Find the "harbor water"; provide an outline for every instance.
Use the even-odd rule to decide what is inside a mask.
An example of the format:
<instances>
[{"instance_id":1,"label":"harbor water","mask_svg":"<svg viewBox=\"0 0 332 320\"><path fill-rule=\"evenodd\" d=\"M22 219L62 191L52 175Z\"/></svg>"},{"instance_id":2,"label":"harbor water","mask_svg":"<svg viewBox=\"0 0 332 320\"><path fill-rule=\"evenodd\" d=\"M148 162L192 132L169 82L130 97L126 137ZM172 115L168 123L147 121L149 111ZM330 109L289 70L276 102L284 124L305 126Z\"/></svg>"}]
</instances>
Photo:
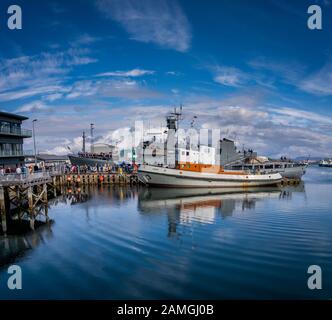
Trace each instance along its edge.
<instances>
[{"instance_id":1,"label":"harbor water","mask_svg":"<svg viewBox=\"0 0 332 320\"><path fill-rule=\"evenodd\" d=\"M300 185L276 188L245 190L163 189L110 186L68 190L66 194L52 201L48 213L52 221L34 231L19 235L0 236L0 299L259 299L286 299L299 298L327 299L332 297L332 168L310 167ZM22 290L12 291L7 288L8 268L12 263L22 268ZM308 270L309 265L319 265L322 270L322 290L309 290L307 283L309 277Z\"/></svg>"}]
</instances>

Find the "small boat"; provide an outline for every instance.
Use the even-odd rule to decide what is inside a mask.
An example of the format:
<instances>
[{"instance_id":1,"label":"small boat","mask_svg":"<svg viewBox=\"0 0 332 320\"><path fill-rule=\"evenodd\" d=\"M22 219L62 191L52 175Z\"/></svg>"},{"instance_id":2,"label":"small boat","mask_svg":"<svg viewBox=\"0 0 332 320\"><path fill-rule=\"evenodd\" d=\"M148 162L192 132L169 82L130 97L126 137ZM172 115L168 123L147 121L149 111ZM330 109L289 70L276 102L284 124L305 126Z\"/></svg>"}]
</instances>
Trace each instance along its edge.
<instances>
[{"instance_id":1,"label":"small boat","mask_svg":"<svg viewBox=\"0 0 332 320\"><path fill-rule=\"evenodd\" d=\"M332 167L332 159L327 159L329 160L324 160L320 161L319 166L322 167Z\"/></svg>"},{"instance_id":2,"label":"small boat","mask_svg":"<svg viewBox=\"0 0 332 320\"><path fill-rule=\"evenodd\" d=\"M153 186L168 187L205 188L216 188L237 187L244 188L266 186L274 186L280 184L282 180L282 176L278 173L266 174L254 174L243 171L224 171L222 167L212 165L192 164L186 163L188 164L180 164L173 168L162 167L147 165L142 165L138 171L138 178L142 183Z\"/></svg>"}]
</instances>

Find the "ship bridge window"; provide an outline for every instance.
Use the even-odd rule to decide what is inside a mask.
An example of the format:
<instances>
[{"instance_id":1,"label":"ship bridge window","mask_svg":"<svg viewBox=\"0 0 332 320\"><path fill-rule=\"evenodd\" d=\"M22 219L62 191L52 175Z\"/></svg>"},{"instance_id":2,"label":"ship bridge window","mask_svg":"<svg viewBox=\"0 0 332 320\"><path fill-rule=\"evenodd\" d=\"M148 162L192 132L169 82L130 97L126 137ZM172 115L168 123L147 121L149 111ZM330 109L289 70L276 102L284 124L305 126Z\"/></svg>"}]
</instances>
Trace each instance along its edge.
<instances>
[{"instance_id":1,"label":"ship bridge window","mask_svg":"<svg viewBox=\"0 0 332 320\"><path fill-rule=\"evenodd\" d=\"M265 168L268 169L273 169L273 165L266 165Z\"/></svg>"},{"instance_id":2,"label":"ship bridge window","mask_svg":"<svg viewBox=\"0 0 332 320\"><path fill-rule=\"evenodd\" d=\"M188 157L190 153L189 152L188 150L186 154Z\"/></svg>"},{"instance_id":3,"label":"ship bridge window","mask_svg":"<svg viewBox=\"0 0 332 320\"><path fill-rule=\"evenodd\" d=\"M185 155L185 151L182 151L182 155Z\"/></svg>"}]
</instances>

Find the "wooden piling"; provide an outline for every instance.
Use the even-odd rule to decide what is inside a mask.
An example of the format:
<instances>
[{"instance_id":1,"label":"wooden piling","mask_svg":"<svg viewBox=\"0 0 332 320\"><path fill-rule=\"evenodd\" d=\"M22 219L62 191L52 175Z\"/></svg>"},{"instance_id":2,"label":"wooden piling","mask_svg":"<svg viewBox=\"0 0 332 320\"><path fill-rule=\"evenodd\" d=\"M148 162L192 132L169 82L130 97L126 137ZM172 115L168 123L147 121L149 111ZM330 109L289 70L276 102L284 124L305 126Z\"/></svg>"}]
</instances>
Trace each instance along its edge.
<instances>
[{"instance_id":1,"label":"wooden piling","mask_svg":"<svg viewBox=\"0 0 332 320\"><path fill-rule=\"evenodd\" d=\"M0 187L0 208L1 220L2 230L4 234L5 236L7 232L7 222L6 205L5 199L4 188L2 187Z\"/></svg>"}]
</instances>

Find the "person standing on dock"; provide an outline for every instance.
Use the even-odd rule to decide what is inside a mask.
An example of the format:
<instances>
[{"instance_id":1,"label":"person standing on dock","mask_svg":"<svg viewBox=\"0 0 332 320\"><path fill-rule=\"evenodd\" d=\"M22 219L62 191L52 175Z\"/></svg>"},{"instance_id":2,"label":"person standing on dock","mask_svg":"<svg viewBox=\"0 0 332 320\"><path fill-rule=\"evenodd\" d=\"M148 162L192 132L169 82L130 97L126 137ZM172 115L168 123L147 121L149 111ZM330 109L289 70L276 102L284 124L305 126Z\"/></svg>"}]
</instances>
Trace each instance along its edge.
<instances>
[{"instance_id":1,"label":"person standing on dock","mask_svg":"<svg viewBox=\"0 0 332 320\"><path fill-rule=\"evenodd\" d=\"M16 170L16 174L19 175L23 174L22 173L21 167L19 166L17 166Z\"/></svg>"}]
</instances>

